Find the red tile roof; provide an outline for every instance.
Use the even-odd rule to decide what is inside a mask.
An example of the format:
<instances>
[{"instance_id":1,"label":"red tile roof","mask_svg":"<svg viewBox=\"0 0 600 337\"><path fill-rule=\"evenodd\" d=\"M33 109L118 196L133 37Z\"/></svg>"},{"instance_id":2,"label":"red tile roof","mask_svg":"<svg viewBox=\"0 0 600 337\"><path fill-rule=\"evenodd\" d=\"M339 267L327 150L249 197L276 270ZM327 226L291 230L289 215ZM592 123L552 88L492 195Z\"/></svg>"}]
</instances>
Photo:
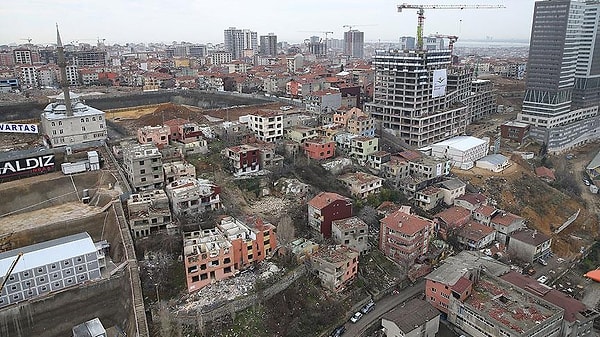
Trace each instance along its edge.
<instances>
[{"instance_id":1,"label":"red tile roof","mask_svg":"<svg viewBox=\"0 0 600 337\"><path fill-rule=\"evenodd\" d=\"M329 205L333 202L338 200L345 201L351 204L351 199L348 198L333 192L321 192L316 196L309 201L307 204L318 209L322 209Z\"/></svg>"},{"instance_id":2,"label":"red tile roof","mask_svg":"<svg viewBox=\"0 0 600 337\"><path fill-rule=\"evenodd\" d=\"M497 210L494 206L486 205L482 205L473 212L475 212L484 216L488 217L492 215L493 213L497 211Z\"/></svg>"},{"instance_id":3,"label":"red tile roof","mask_svg":"<svg viewBox=\"0 0 600 337\"><path fill-rule=\"evenodd\" d=\"M538 177L548 179L554 181L556 178L553 171L550 169L546 167L540 166L542 167L538 167L535 169L535 173Z\"/></svg>"},{"instance_id":4,"label":"red tile roof","mask_svg":"<svg viewBox=\"0 0 600 337\"><path fill-rule=\"evenodd\" d=\"M494 228L472 221L460 227L459 231L459 235L465 238L476 242L482 239L495 232Z\"/></svg>"},{"instance_id":5,"label":"red tile roof","mask_svg":"<svg viewBox=\"0 0 600 337\"><path fill-rule=\"evenodd\" d=\"M388 215L380 221L387 227L395 230L398 232L411 236L424 229L429 227L433 227L433 221L423 218L419 216L408 214L399 210L395 212Z\"/></svg>"},{"instance_id":6,"label":"red tile roof","mask_svg":"<svg viewBox=\"0 0 600 337\"><path fill-rule=\"evenodd\" d=\"M504 280L516 286L540 297L547 301L564 309L564 319L569 322L573 322L578 319L577 314L580 312L587 310L587 307L581 302L565 294L558 290L546 286L527 276L514 271L512 271L500 277Z\"/></svg>"},{"instance_id":7,"label":"red tile roof","mask_svg":"<svg viewBox=\"0 0 600 337\"><path fill-rule=\"evenodd\" d=\"M477 205L484 204L487 202L487 198L485 195L478 193L469 193L456 198L456 200L463 200L468 202L473 205Z\"/></svg>"},{"instance_id":8,"label":"red tile roof","mask_svg":"<svg viewBox=\"0 0 600 337\"><path fill-rule=\"evenodd\" d=\"M526 229L511 233L511 240L515 239L528 244L535 246L539 245L552 239L547 235L536 230Z\"/></svg>"},{"instance_id":9,"label":"red tile roof","mask_svg":"<svg viewBox=\"0 0 600 337\"><path fill-rule=\"evenodd\" d=\"M455 225L459 226L467 222L470 217L471 212L467 209L462 207L457 206L453 206L439 213L434 216L435 218L439 218L449 225Z\"/></svg>"},{"instance_id":10,"label":"red tile roof","mask_svg":"<svg viewBox=\"0 0 600 337\"><path fill-rule=\"evenodd\" d=\"M455 284L451 286L451 289L456 292L460 294L461 294L469 288L472 284L472 282L468 279L462 276L461 276Z\"/></svg>"},{"instance_id":11,"label":"red tile roof","mask_svg":"<svg viewBox=\"0 0 600 337\"><path fill-rule=\"evenodd\" d=\"M515 222L522 220L523 218L519 216L515 215L511 213L502 211L502 212L497 213L491 220L493 223L504 226L509 226Z\"/></svg>"}]
</instances>

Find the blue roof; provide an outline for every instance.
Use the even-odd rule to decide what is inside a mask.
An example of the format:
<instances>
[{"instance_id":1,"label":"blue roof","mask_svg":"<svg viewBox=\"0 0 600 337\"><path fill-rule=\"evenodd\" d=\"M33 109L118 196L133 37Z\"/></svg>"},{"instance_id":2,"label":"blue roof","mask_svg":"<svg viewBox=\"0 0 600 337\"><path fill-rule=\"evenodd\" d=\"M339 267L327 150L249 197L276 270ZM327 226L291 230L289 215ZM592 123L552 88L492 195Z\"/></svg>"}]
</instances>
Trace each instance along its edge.
<instances>
[{"instance_id":1,"label":"blue roof","mask_svg":"<svg viewBox=\"0 0 600 337\"><path fill-rule=\"evenodd\" d=\"M88 233L85 232L31 245L11 250L6 252L0 253L0 278L4 277L13 262L21 251L23 255L19 260L11 274L16 273L71 258L85 254L94 253L97 251L94 243Z\"/></svg>"}]
</instances>

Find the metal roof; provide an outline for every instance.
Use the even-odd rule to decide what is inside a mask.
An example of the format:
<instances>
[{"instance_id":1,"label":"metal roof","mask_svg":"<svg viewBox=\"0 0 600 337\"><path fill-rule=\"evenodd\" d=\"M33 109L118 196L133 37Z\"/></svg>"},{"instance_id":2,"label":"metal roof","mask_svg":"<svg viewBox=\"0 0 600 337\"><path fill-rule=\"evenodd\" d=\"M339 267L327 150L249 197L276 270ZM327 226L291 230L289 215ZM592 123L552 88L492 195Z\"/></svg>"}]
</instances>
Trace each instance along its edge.
<instances>
[{"instance_id":1,"label":"metal roof","mask_svg":"<svg viewBox=\"0 0 600 337\"><path fill-rule=\"evenodd\" d=\"M598 152L598 153L587 166L586 169L588 170L592 170L597 168L600 167L600 152Z\"/></svg>"},{"instance_id":2,"label":"metal roof","mask_svg":"<svg viewBox=\"0 0 600 337\"><path fill-rule=\"evenodd\" d=\"M97 251L94 243L88 233L85 232L60 238L23 247L0 253L0 278L5 275L18 254L22 251L23 255L19 260L11 274L12 274L60 261L85 254L94 253Z\"/></svg>"},{"instance_id":3,"label":"metal roof","mask_svg":"<svg viewBox=\"0 0 600 337\"><path fill-rule=\"evenodd\" d=\"M447 147L456 149L461 151L465 151L470 149L481 145L487 143L487 141L482 139L470 136L457 136L450 139L445 140L434 144L431 146L442 147Z\"/></svg>"}]
</instances>

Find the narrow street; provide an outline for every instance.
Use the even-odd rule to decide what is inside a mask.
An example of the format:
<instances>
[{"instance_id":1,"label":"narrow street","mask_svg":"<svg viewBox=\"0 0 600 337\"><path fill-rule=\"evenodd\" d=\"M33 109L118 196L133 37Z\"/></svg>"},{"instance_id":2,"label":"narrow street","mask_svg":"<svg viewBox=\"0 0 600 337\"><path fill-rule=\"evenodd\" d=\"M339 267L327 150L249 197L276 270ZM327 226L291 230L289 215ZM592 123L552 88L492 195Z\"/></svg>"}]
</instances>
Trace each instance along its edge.
<instances>
[{"instance_id":1,"label":"narrow street","mask_svg":"<svg viewBox=\"0 0 600 337\"><path fill-rule=\"evenodd\" d=\"M414 297L424 293L425 280L423 279L413 285L406 288L395 294L391 294L377 302L374 310L363 316L363 318L356 323L346 322L345 325L347 330L344 335L349 336L361 336L366 331L368 327L379 322L382 316L387 312L406 301Z\"/></svg>"}]
</instances>

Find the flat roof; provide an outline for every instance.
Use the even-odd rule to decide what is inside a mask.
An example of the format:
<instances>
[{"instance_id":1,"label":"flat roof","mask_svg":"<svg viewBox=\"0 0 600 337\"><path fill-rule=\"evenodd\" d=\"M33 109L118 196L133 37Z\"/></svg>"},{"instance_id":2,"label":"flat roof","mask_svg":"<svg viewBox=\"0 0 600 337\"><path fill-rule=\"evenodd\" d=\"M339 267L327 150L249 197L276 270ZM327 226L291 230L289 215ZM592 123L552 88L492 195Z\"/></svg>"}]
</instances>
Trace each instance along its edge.
<instances>
[{"instance_id":1,"label":"flat roof","mask_svg":"<svg viewBox=\"0 0 600 337\"><path fill-rule=\"evenodd\" d=\"M96 246L87 232L84 232L23 247L0 253L0 277L4 277L13 262L19 253L23 253L12 272L12 274L53 263L78 256L91 253L96 253Z\"/></svg>"},{"instance_id":2,"label":"flat roof","mask_svg":"<svg viewBox=\"0 0 600 337\"><path fill-rule=\"evenodd\" d=\"M487 143L485 140L478 138L470 136L458 136L434 144L431 146L445 146L457 149L461 151L465 151L477 146Z\"/></svg>"},{"instance_id":3,"label":"flat roof","mask_svg":"<svg viewBox=\"0 0 600 337\"><path fill-rule=\"evenodd\" d=\"M441 314L438 310L429 303L419 298L415 298L399 306L384 314L382 318L383 319L393 322L405 334L417 329Z\"/></svg>"},{"instance_id":4,"label":"flat roof","mask_svg":"<svg viewBox=\"0 0 600 337\"><path fill-rule=\"evenodd\" d=\"M444 260L444 263L425 277L426 279L451 286L455 285L464 274L470 269L483 267L489 273L496 276L502 275L509 271L509 267L478 251L463 251L454 256L451 256Z\"/></svg>"}]
</instances>

